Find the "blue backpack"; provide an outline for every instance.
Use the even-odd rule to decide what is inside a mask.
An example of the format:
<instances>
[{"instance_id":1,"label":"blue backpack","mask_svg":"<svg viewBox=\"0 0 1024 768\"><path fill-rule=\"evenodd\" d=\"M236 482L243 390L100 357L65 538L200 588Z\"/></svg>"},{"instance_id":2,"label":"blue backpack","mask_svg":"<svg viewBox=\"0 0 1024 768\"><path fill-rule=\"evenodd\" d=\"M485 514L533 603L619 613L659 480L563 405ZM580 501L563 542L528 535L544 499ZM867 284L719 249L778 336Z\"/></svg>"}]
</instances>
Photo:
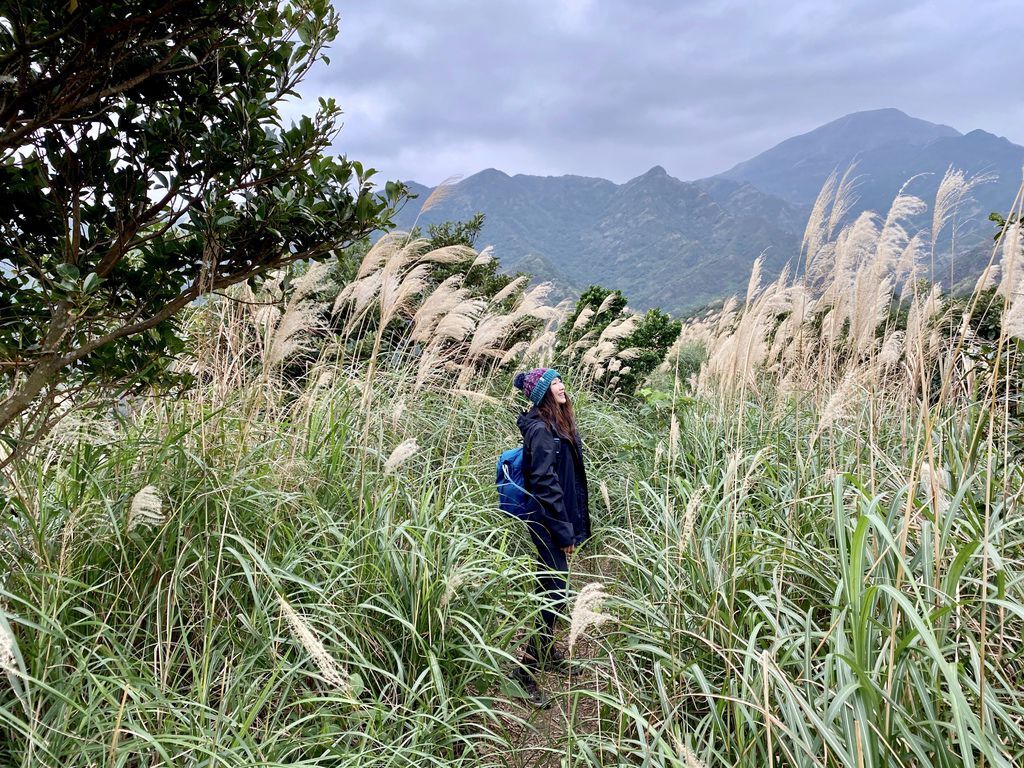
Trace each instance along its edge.
<instances>
[{"instance_id":1,"label":"blue backpack","mask_svg":"<svg viewBox=\"0 0 1024 768\"><path fill-rule=\"evenodd\" d=\"M496 482L500 509L507 514L520 520L528 520L531 514L536 508L536 499L526 490L523 466L524 445L520 445L502 453L497 461Z\"/></svg>"}]
</instances>

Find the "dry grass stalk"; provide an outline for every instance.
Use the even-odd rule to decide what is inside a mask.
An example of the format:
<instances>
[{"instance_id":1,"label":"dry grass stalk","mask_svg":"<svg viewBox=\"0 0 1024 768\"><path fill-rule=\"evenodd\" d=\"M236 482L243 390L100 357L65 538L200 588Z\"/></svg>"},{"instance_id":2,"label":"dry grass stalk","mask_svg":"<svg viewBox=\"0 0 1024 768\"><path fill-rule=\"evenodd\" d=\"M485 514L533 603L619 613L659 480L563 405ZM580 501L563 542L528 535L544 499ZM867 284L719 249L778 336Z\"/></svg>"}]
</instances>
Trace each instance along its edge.
<instances>
[{"instance_id":1,"label":"dry grass stalk","mask_svg":"<svg viewBox=\"0 0 1024 768\"><path fill-rule=\"evenodd\" d=\"M152 485L147 485L138 491L133 498L129 510L127 525L129 531L141 526L147 526L154 527L162 525L166 520L163 510L163 506L157 488Z\"/></svg>"},{"instance_id":2,"label":"dry grass stalk","mask_svg":"<svg viewBox=\"0 0 1024 768\"><path fill-rule=\"evenodd\" d=\"M418 444L416 438L410 438L399 444L392 452L384 465L384 470L385 474L390 474L396 471L399 467L419 450Z\"/></svg>"},{"instance_id":3,"label":"dry grass stalk","mask_svg":"<svg viewBox=\"0 0 1024 768\"><path fill-rule=\"evenodd\" d=\"M585 631L592 627L599 626L614 619L613 617L599 612L604 602L609 596L604 590L603 585L597 582L591 582L584 586L577 595L571 614L570 627L567 645L570 653L574 647L577 641Z\"/></svg>"},{"instance_id":4,"label":"dry grass stalk","mask_svg":"<svg viewBox=\"0 0 1024 768\"><path fill-rule=\"evenodd\" d=\"M278 596L279 607L294 636L309 654L325 680L333 687L351 695L348 677L339 664L326 649L323 644L310 627L294 610L290 604L282 597Z\"/></svg>"}]
</instances>

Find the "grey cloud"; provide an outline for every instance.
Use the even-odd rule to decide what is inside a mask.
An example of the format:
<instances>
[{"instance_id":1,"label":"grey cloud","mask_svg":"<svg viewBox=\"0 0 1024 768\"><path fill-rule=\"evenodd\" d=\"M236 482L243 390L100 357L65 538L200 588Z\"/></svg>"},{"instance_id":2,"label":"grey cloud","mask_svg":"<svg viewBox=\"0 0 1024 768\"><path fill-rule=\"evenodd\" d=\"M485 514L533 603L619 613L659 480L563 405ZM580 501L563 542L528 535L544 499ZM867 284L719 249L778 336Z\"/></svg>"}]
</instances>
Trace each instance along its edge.
<instances>
[{"instance_id":1,"label":"grey cloud","mask_svg":"<svg viewBox=\"0 0 1024 768\"><path fill-rule=\"evenodd\" d=\"M623 181L658 163L683 179L716 173L789 137L853 111L888 106L966 131L979 126L1024 144L1022 113L1002 91L1016 70L1018 44L1024 23L1005 0L913 2L711 2L555 2L419 3L397 0L387 3L338 3L343 25L329 68L314 71L301 88L307 98L333 94L348 113L337 149L377 167L386 176L435 183L451 172L472 173L490 165L509 172L594 175Z\"/></svg>"}]
</instances>

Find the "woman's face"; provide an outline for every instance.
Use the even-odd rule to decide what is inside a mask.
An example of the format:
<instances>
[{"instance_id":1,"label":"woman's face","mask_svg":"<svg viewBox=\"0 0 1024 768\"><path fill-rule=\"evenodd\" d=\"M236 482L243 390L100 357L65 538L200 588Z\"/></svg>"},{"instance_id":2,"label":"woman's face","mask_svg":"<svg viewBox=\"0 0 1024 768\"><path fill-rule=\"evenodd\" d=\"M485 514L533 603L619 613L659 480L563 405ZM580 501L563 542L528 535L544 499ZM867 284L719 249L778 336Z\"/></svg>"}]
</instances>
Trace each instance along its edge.
<instances>
[{"instance_id":1,"label":"woman's face","mask_svg":"<svg viewBox=\"0 0 1024 768\"><path fill-rule=\"evenodd\" d=\"M550 391L556 403L560 404L564 404L567 400L564 384L560 378L555 378L550 385Z\"/></svg>"}]
</instances>

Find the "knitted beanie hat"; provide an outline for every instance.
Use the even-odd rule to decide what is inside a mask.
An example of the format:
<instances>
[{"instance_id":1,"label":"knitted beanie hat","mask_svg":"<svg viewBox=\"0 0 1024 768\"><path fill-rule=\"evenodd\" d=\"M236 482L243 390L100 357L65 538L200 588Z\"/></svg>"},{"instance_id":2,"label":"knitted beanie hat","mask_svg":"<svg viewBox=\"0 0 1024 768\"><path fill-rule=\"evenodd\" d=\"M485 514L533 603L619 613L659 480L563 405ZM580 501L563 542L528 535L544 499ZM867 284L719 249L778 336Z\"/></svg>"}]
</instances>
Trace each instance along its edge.
<instances>
[{"instance_id":1,"label":"knitted beanie hat","mask_svg":"<svg viewBox=\"0 0 1024 768\"><path fill-rule=\"evenodd\" d=\"M552 382L557 378L561 378L560 374L554 368L537 368L525 373L521 372L516 375L513 384L535 405L539 405L547 392Z\"/></svg>"}]
</instances>

